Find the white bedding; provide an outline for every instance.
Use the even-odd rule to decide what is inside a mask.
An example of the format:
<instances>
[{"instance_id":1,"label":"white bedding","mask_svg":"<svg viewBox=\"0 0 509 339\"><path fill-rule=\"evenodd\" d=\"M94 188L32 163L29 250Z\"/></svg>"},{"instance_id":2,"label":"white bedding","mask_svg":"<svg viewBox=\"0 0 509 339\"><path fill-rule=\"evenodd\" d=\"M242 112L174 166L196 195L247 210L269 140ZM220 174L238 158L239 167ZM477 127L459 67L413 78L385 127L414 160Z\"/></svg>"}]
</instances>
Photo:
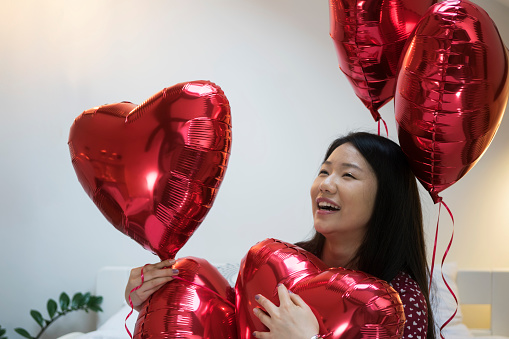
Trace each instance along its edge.
<instances>
[{"instance_id":1,"label":"white bedding","mask_svg":"<svg viewBox=\"0 0 509 339\"><path fill-rule=\"evenodd\" d=\"M77 333L72 333L58 339L123 339L128 338L124 325L126 316L130 312L130 308L122 300L123 304L108 316L107 320L100 320L100 325L97 330L85 334ZM432 291L432 305L437 325L442 324L453 314L456 304L452 296L443 283L439 270L435 270L433 279L435 286ZM478 336L476 332L469 329L463 322L463 318L461 308L459 308L455 318L442 330L442 335L447 339L462 339L475 337L489 339L509 339L509 333L502 333L508 337L498 336ZM463 298L459 294L458 286L456 282L458 269L456 264L452 263L444 264L443 273L460 302ZM215 265L233 287L234 286L238 270L238 265L230 264ZM135 310L126 323L133 334L135 324L137 317L137 312ZM109 297L101 293L100 289L105 290L104 286L97 291L97 295L103 295L105 299ZM505 307L504 314L509 314L508 307ZM116 290L123 291L123 285ZM509 296L501 296L504 300L509 298ZM100 287L100 278L98 284L98 288ZM502 318L509 320L508 316ZM124 276L128 274L123 272ZM107 281L112 280L109 277ZM123 284L127 281L124 279ZM478 286L475 291L479 290ZM509 272L506 272L508 277ZM469 289L464 288L465 291Z\"/></svg>"}]
</instances>

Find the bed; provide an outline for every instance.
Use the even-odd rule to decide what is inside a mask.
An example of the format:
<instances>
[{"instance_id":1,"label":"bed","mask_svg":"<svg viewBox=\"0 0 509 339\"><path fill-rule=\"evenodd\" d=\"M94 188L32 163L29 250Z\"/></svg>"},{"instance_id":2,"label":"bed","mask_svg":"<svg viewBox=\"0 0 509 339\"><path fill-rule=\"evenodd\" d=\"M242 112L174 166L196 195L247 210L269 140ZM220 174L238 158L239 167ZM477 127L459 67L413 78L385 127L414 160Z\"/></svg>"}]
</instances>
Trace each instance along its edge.
<instances>
[{"instance_id":1,"label":"bed","mask_svg":"<svg viewBox=\"0 0 509 339\"><path fill-rule=\"evenodd\" d=\"M496 339L509 339L509 270L458 270L456 263L446 263L442 271L459 300L460 304L457 315L442 332L443 336L447 339L458 339L474 337ZM87 333L70 333L58 339L122 339L129 338L124 328L124 321L130 309L124 300L123 293L130 269L129 267L105 267L98 272L97 276L95 293L104 297L102 308L104 312L97 314L97 330ZM439 271L435 269L432 304L437 322L441 324L453 313L456 305L452 296L443 283ZM233 287L237 276L238 265L232 264L215 264L218 269ZM127 323L132 332L137 315L136 312L128 319Z\"/></svg>"}]
</instances>

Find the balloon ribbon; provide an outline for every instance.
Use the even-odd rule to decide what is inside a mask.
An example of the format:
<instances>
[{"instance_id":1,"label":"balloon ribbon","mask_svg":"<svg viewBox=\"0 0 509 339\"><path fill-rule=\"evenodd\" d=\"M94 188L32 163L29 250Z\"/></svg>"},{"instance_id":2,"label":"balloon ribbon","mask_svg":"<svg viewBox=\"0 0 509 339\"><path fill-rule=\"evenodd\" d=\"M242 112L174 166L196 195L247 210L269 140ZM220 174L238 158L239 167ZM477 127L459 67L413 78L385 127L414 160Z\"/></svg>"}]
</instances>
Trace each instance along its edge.
<instances>
[{"instance_id":1,"label":"balloon ribbon","mask_svg":"<svg viewBox=\"0 0 509 339\"><path fill-rule=\"evenodd\" d=\"M378 124L378 135L380 136L381 129L380 122L383 122L385 129L387 137L389 137L388 128L386 123L383 118L382 119L380 115L379 117Z\"/></svg>"},{"instance_id":2,"label":"balloon ribbon","mask_svg":"<svg viewBox=\"0 0 509 339\"><path fill-rule=\"evenodd\" d=\"M440 338L445 339L442 334L443 328L450 323L457 313L458 309L458 300L455 294L446 280L443 274L443 265L446 257L451 247L453 241L454 233L454 219L453 215L451 211L445 202L443 202L442 198L438 196L439 209L436 229L433 252L431 269L430 272L429 291L431 291L431 287L434 268L436 251L437 247L438 234L440 214L441 206L444 205L448 212L451 218L452 222L452 230L451 237L446 250L443 256L441 263L441 271L442 279L445 285L453 297L456 303L456 307L455 310L448 320L440 327Z\"/></svg>"},{"instance_id":3,"label":"balloon ribbon","mask_svg":"<svg viewBox=\"0 0 509 339\"><path fill-rule=\"evenodd\" d=\"M144 275L143 271L144 267L148 265L148 263L141 268L141 283L130 291L129 296L129 302L131 309L129 313L125 319L125 328L130 338L132 339L133 337L127 326L127 321L129 317L133 314L134 307L132 302L131 295L133 292L137 290L143 285L144 281Z\"/></svg>"}]
</instances>

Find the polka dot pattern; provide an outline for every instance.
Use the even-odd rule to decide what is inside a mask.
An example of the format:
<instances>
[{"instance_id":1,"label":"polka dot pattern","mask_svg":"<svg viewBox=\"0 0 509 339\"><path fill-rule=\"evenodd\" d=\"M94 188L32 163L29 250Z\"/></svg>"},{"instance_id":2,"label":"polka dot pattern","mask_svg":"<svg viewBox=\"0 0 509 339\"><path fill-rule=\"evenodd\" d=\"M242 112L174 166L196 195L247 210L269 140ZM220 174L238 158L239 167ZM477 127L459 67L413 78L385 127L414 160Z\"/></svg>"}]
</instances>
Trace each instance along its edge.
<instances>
[{"instance_id":1,"label":"polka dot pattern","mask_svg":"<svg viewBox=\"0 0 509 339\"><path fill-rule=\"evenodd\" d=\"M403 303L406 320L405 328L403 334L403 339L426 339L427 333L427 304L419 286L416 281L412 279L410 275L404 272L400 272L390 283L393 288L398 292Z\"/></svg>"}]
</instances>

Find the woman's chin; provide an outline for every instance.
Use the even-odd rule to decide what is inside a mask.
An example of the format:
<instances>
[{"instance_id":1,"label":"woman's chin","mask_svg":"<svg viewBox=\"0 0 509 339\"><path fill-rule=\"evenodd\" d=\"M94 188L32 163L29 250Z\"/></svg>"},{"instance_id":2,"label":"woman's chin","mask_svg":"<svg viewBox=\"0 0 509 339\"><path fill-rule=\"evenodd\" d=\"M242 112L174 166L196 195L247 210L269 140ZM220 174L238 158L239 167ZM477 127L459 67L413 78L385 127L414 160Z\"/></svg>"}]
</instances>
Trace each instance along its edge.
<instances>
[{"instance_id":1,"label":"woman's chin","mask_svg":"<svg viewBox=\"0 0 509 339\"><path fill-rule=\"evenodd\" d=\"M326 236L331 233L332 230L328 227L325 225L321 223L315 223L314 226L314 228L316 232L321 234L325 236Z\"/></svg>"}]
</instances>

